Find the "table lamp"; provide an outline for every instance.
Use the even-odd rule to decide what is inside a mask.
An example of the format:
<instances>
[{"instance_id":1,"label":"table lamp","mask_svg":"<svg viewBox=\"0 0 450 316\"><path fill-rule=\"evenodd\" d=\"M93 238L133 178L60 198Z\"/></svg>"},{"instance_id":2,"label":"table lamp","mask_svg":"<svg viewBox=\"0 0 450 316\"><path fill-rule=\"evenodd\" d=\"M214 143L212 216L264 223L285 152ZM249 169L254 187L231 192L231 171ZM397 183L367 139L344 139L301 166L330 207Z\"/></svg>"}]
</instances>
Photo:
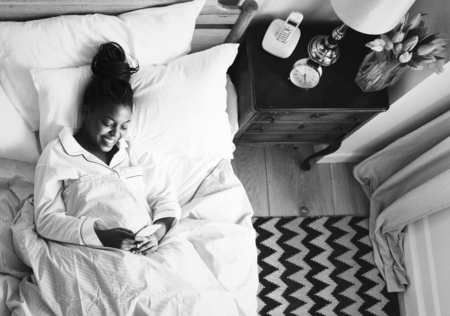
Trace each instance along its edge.
<instances>
[{"instance_id":1,"label":"table lamp","mask_svg":"<svg viewBox=\"0 0 450 316\"><path fill-rule=\"evenodd\" d=\"M348 27L349 27L361 33L375 35L386 33L395 27L413 4L415 0L331 0L332 7L337 15L344 24L334 29L331 36L320 35L313 38L308 45L308 53L311 59L323 66L329 66L335 63L339 57L340 52L337 42L343 38Z\"/></svg>"}]
</instances>

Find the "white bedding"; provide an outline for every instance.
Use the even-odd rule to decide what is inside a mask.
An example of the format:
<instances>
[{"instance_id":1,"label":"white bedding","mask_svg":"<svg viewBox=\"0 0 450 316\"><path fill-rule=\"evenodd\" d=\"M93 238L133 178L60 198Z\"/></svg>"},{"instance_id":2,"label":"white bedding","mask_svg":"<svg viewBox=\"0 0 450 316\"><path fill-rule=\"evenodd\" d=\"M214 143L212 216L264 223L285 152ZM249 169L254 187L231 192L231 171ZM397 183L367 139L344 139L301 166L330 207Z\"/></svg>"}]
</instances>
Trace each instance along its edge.
<instances>
[{"instance_id":1,"label":"white bedding","mask_svg":"<svg viewBox=\"0 0 450 316\"><path fill-rule=\"evenodd\" d=\"M0 281L6 300L1 307L15 311L31 309L37 310L43 315L134 315L139 313L161 315L256 315L257 305L256 294L258 286L257 252L255 242L255 233L251 224L252 209L242 185L234 174L229 161L223 159L198 189L194 199L183 208L187 216L180 221L178 228L165 238L157 252L145 257L114 249L98 249L43 240L35 231L32 205L26 202L12 225L15 250L22 260L33 268L34 274L21 279L18 287L18 280L4 274L0 275Z\"/></svg>"}]
</instances>

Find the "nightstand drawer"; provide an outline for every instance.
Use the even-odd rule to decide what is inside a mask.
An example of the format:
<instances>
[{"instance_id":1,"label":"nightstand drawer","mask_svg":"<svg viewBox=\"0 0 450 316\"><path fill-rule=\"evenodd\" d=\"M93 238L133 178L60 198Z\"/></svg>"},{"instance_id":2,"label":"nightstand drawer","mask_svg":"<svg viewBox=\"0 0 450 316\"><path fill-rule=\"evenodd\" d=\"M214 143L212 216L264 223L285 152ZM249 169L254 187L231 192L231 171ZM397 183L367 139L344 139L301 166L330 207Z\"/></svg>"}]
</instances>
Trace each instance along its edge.
<instances>
[{"instance_id":1,"label":"nightstand drawer","mask_svg":"<svg viewBox=\"0 0 450 316\"><path fill-rule=\"evenodd\" d=\"M332 123L324 122L298 122L297 124L285 123L259 123L253 124L247 129L246 133L256 134L265 133L295 133L308 132L331 133L347 133L354 128L356 123L338 123L330 122Z\"/></svg>"},{"instance_id":2,"label":"nightstand drawer","mask_svg":"<svg viewBox=\"0 0 450 316\"><path fill-rule=\"evenodd\" d=\"M307 133L301 133L297 134L293 133L285 133L267 134L261 133L263 134L245 134L237 141L243 143L306 143L322 143L333 142L337 140L343 134L329 134Z\"/></svg>"},{"instance_id":3,"label":"nightstand drawer","mask_svg":"<svg viewBox=\"0 0 450 316\"><path fill-rule=\"evenodd\" d=\"M267 122L271 123L282 122L310 121L332 121L355 122L362 122L374 114L372 113L340 113L332 112L328 113L314 112L279 112L275 113L264 113L259 116L258 122Z\"/></svg>"}]
</instances>

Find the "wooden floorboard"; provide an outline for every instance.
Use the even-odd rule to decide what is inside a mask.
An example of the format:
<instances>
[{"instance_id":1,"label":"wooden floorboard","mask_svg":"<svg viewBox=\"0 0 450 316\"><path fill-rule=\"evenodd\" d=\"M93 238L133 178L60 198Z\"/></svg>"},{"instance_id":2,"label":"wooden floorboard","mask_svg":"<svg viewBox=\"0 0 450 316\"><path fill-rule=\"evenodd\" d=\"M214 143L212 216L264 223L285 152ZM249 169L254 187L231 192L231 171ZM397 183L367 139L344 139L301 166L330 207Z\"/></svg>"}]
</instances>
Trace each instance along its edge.
<instances>
[{"instance_id":1,"label":"wooden floorboard","mask_svg":"<svg viewBox=\"0 0 450 316\"><path fill-rule=\"evenodd\" d=\"M300 164L303 159L313 153L313 146L291 147L282 147L278 146L264 147L238 145L232 163L235 173L244 185L256 216L300 216L299 207L306 206L309 210L308 216L351 215L369 215L369 201L358 182L353 177L353 171L354 163L318 164L312 162L310 171L305 172L300 169Z\"/></svg>"},{"instance_id":2,"label":"wooden floorboard","mask_svg":"<svg viewBox=\"0 0 450 316\"><path fill-rule=\"evenodd\" d=\"M267 178L264 147L248 146L238 146L234 154L234 158L231 162L235 173L243 184L248 196L256 216L269 216L269 208L267 188Z\"/></svg>"},{"instance_id":3,"label":"wooden floorboard","mask_svg":"<svg viewBox=\"0 0 450 316\"><path fill-rule=\"evenodd\" d=\"M306 206L309 210L308 216L333 215L333 199L331 181L330 165L314 165L310 171L306 172L300 169L300 165L301 161L312 153L312 147L299 147L297 150L292 147L283 147L275 146L266 149L266 158L270 216L299 216L299 207Z\"/></svg>"},{"instance_id":4,"label":"wooden floorboard","mask_svg":"<svg viewBox=\"0 0 450 316\"><path fill-rule=\"evenodd\" d=\"M353 169L356 163L333 163L335 164L330 164L332 177L335 181L332 181L335 215L358 215L369 216L369 200L362 188L353 175Z\"/></svg>"}]
</instances>

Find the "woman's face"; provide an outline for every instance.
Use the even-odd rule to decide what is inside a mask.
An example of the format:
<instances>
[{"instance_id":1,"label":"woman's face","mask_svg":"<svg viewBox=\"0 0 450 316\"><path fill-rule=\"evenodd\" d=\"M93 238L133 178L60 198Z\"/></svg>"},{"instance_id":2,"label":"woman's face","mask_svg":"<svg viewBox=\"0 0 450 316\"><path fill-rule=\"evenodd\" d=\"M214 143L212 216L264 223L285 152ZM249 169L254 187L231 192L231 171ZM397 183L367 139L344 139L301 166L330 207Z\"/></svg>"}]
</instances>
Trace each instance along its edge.
<instances>
[{"instance_id":1,"label":"woman's face","mask_svg":"<svg viewBox=\"0 0 450 316\"><path fill-rule=\"evenodd\" d=\"M82 129L83 139L86 143L87 146L93 150L99 150L103 152L109 152L121 138L126 136L131 114L131 107L120 105L119 106L107 108L106 109L98 108L92 111L88 109L84 109L85 120Z\"/></svg>"}]
</instances>

